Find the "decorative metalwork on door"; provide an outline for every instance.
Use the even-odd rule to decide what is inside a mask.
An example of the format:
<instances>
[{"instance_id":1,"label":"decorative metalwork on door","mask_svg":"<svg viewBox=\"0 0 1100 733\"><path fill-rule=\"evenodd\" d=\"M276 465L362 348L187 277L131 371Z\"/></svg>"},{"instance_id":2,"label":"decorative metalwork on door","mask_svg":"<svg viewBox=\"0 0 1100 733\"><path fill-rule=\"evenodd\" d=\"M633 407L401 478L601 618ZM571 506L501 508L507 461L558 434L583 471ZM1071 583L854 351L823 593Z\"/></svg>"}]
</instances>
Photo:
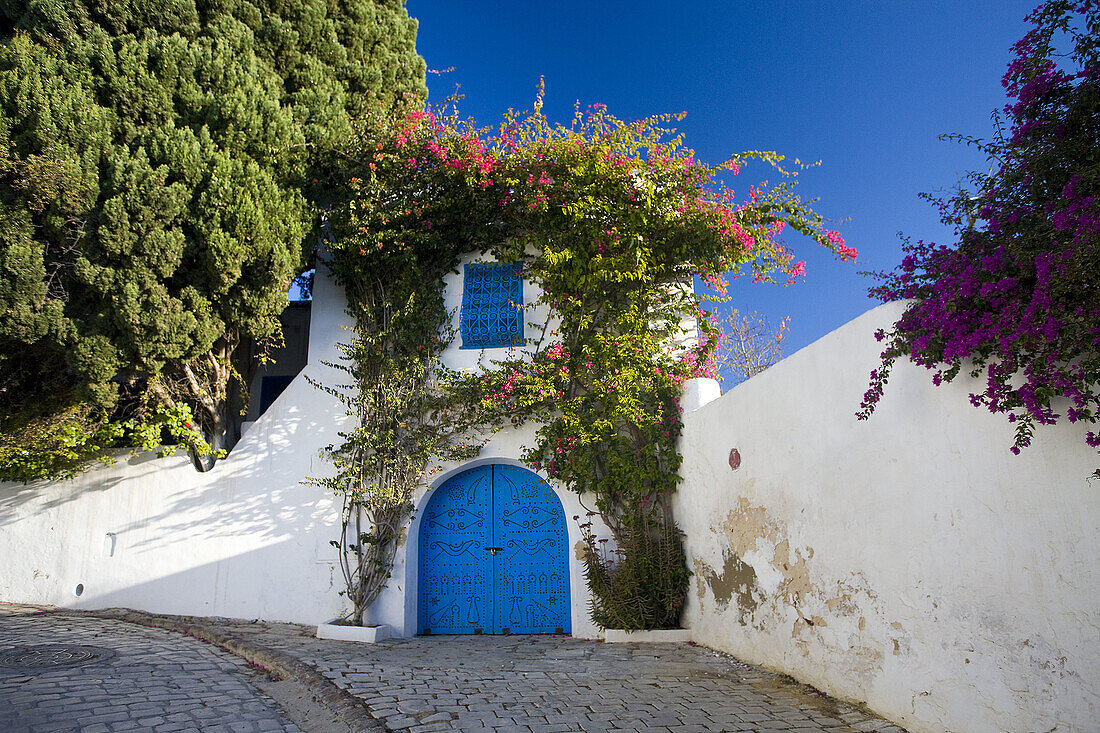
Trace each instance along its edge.
<instances>
[{"instance_id":1,"label":"decorative metalwork on door","mask_svg":"<svg viewBox=\"0 0 1100 733\"><path fill-rule=\"evenodd\" d=\"M490 465L474 468L457 475L438 488L428 502L422 519L419 546L419 584L418 631L423 634L534 633L570 632L570 607L567 556L568 541L563 509L553 490L534 473L513 466Z\"/></svg>"}]
</instances>

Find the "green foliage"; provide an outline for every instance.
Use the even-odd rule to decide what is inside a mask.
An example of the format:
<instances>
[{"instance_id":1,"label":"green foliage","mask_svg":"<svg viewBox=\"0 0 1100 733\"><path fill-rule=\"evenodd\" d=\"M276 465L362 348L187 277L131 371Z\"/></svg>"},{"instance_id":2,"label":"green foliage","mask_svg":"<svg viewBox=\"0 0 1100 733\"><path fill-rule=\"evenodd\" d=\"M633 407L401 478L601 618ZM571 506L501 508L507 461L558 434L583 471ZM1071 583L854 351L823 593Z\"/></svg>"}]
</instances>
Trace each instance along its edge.
<instances>
[{"instance_id":1,"label":"green foliage","mask_svg":"<svg viewBox=\"0 0 1100 733\"><path fill-rule=\"evenodd\" d=\"M320 0L242 2L208 5L193 0L97 3L80 0L67 3L6 3L0 7L0 218L0 413L4 440L33 454L58 444L58 456L40 455L34 465L74 467L99 454L114 432L93 440L26 442L14 415L75 415L95 426L135 420L156 431L158 409L189 408L201 434L216 449L231 447L253 356L277 336L288 284L310 256L307 240L315 216L308 202L321 152L351 135L353 117L391 107L406 94L424 98L424 63L414 52L415 24L393 0L359 0L338 5ZM140 428L117 437L141 447ZM0 478L18 477L3 464Z\"/></svg>"},{"instance_id":2,"label":"green foliage","mask_svg":"<svg viewBox=\"0 0 1100 733\"><path fill-rule=\"evenodd\" d=\"M169 455L178 447L184 447L199 456L208 455L212 450L194 424L190 410L186 405L160 406L141 419L113 420L105 419L86 403L65 404L56 402L45 406L45 415L27 411L6 417L6 430L0 434L0 465L4 465L5 479L25 482L45 478L68 478L84 469L90 459L111 464L117 451L112 449L120 443L133 446L135 450L154 451L160 456Z\"/></svg>"},{"instance_id":3,"label":"green foliage","mask_svg":"<svg viewBox=\"0 0 1100 733\"><path fill-rule=\"evenodd\" d=\"M0 461L5 467L5 477L10 480L30 481L47 476L67 477L80 470L89 457L109 458L108 450L122 435L122 426L116 422L96 420L89 406L78 404L67 409L53 408L47 417L39 417L23 414L8 417L5 431L0 436Z\"/></svg>"},{"instance_id":4,"label":"green foliage","mask_svg":"<svg viewBox=\"0 0 1100 733\"><path fill-rule=\"evenodd\" d=\"M609 551L605 546L609 540L595 538L590 521L582 524L585 576L593 595L590 609L592 620L602 628L633 630L676 628L678 624L689 583L690 573L685 566L682 534L669 518L659 519L644 506L639 506L624 522L616 537L617 545Z\"/></svg>"}]
</instances>

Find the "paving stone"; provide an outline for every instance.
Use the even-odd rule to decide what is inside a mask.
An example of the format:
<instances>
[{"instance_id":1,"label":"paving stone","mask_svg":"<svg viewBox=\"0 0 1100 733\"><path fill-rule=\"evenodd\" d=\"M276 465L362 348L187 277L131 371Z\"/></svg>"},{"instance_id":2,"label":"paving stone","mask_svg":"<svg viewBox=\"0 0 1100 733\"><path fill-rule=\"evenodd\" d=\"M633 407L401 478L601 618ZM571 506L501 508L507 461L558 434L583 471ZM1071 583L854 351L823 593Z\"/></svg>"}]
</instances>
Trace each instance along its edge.
<instances>
[{"instance_id":1,"label":"paving stone","mask_svg":"<svg viewBox=\"0 0 1100 733\"><path fill-rule=\"evenodd\" d=\"M422 724L426 724L444 721L449 721L453 719L453 716L447 712L437 712L420 718L419 721Z\"/></svg>"},{"instance_id":2,"label":"paving stone","mask_svg":"<svg viewBox=\"0 0 1100 733\"><path fill-rule=\"evenodd\" d=\"M183 634L88 616L32 615L5 604L0 606L0 640L9 645L64 644L105 647L116 652L114 657L79 666L51 668L27 675L0 668L0 720L5 731L42 731L79 730L83 733L111 733L115 731L210 731L211 717L220 715L204 706L217 705L231 711L229 719L256 731L254 720L270 720L270 730L294 733L299 730L287 722L272 703L246 681L251 672L239 658Z\"/></svg>"},{"instance_id":3,"label":"paving stone","mask_svg":"<svg viewBox=\"0 0 1100 733\"><path fill-rule=\"evenodd\" d=\"M435 733L443 731L450 731L454 730L453 726L450 723L440 722L435 723L421 724L414 726L409 729L409 733Z\"/></svg>"},{"instance_id":4,"label":"paving stone","mask_svg":"<svg viewBox=\"0 0 1100 733\"><path fill-rule=\"evenodd\" d=\"M218 619L205 622L242 639L289 654L355 695L392 730L427 733L445 730L537 733L682 731L876 731L904 733L901 729L854 706L832 700L811 689L711 650L687 644L606 644L563 636L447 636L393 640L369 646L313 638L311 627ZM142 719L164 718L155 733L193 729L231 733L268 730L300 733L296 727L279 718L271 703L246 684L243 664L237 658L173 633L173 643L150 643L150 635L159 639L168 632L127 625L125 633L105 622L82 616L56 617L48 632L57 633L65 626L76 634L98 624L112 643L90 642L118 649L117 664L50 690L58 699L85 705L94 699L101 710L118 703ZM19 728L43 695L15 697L25 690L0 673L0 729ZM112 698L131 692L134 678L146 684L145 707ZM180 657L175 650L182 642L203 652ZM0 639L9 629L8 620L0 614ZM225 687L223 679L232 680L238 687ZM89 725L95 712L88 706Z\"/></svg>"}]
</instances>

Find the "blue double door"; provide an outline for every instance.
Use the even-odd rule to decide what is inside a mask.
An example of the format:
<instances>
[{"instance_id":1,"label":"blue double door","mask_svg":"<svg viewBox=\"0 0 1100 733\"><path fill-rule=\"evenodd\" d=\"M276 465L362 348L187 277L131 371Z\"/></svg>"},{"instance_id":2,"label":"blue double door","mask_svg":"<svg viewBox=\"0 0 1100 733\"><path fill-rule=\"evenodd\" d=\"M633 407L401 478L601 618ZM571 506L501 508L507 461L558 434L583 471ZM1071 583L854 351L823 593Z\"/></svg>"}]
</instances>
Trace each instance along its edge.
<instances>
[{"instance_id":1,"label":"blue double door","mask_svg":"<svg viewBox=\"0 0 1100 733\"><path fill-rule=\"evenodd\" d=\"M570 603L567 559L568 541L563 507L552 489L533 472L509 465L484 465L462 472L438 487L427 503L421 522L419 542L418 633L427 634L570 633Z\"/></svg>"}]
</instances>

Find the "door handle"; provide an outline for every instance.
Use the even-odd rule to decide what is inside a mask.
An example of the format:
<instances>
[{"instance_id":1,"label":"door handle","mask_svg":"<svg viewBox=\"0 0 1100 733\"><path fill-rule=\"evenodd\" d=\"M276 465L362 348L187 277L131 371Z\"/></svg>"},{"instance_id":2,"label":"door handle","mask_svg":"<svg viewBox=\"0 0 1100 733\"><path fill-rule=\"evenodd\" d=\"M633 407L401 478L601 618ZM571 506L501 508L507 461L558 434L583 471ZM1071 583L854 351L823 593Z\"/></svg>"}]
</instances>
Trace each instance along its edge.
<instances>
[{"instance_id":1,"label":"door handle","mask_svg":"<svg viewBox=\"0 0 1100 733\"><path fill-rule=\"evenodd\" d=\"M493 555L495 556L496 552L499 551L503 551L503 548L497 547L485 547L484 549L489 552Z\"/></svg>"}]
</instances>

